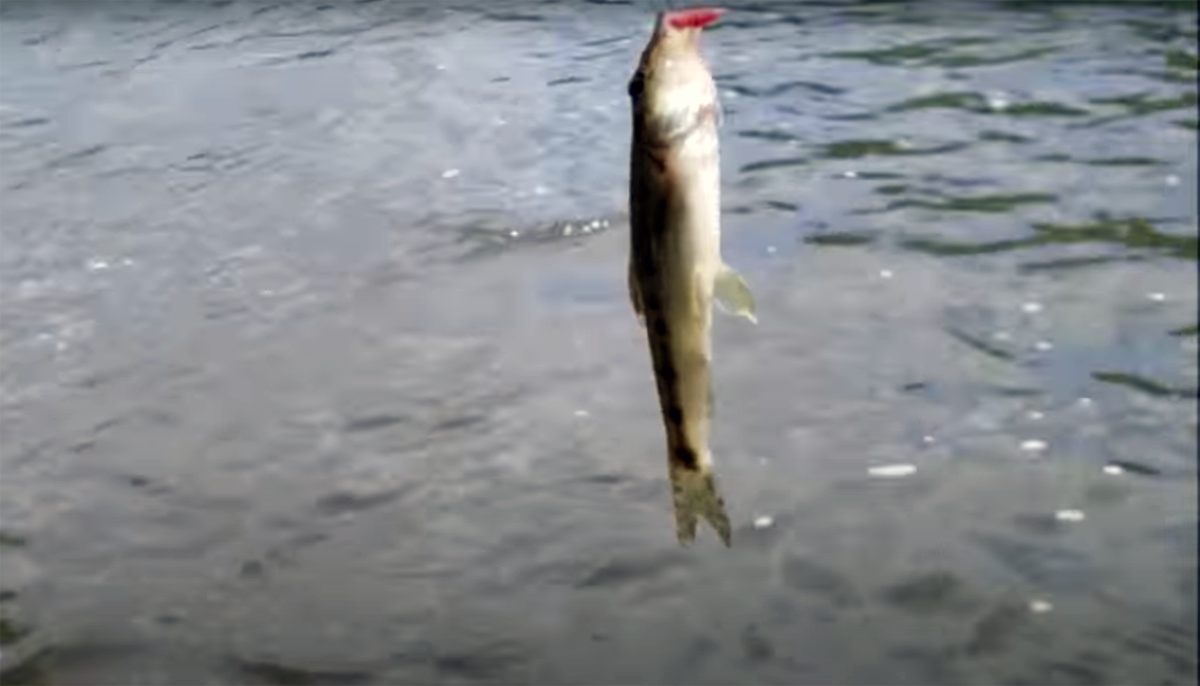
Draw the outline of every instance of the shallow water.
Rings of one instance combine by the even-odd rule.
[[[659,420],[645,343],[624,294],[627,80],[656,7],[595,3],[5,3],[0,11],[0,338],[2,651],[5,683],[104,684],[542,683],[1177,684],[1197,682],[1197,47],[1195,3],[739,3],[705,41],[723,96],[724,252],[757,292],[760,325],[719,317],[715,330],[716,466],[737,527],[729,551],[705,528],[691,550],[675,544]]]

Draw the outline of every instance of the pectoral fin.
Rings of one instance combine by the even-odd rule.
[[[714,281],[714,293],[715,301],[722,310],[738,316],[743,316],[753,323],[757,323],[755,301],[752,293],[742,277],[735,270],[723,264]]]

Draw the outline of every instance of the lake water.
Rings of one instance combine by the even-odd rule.
[[[706,527],[688,550],[674,541],[663,440],[646,343],[625,296],[628,79],[660,5],[605,2],[8,2],[0,10],[0,334],[2,668],[10,684],[331,684],[376,683],[1181,684],[1197,682],[1197,14],[1195,2],[740,2],[703,41],[723,97],[724,254],[756,291],[760,325],[718,316],[714,334],[716,469],[737,528],[729,550]]]

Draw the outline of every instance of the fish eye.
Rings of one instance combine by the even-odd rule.
[[[644,86],[644,76],[639,72],[631,80],[628,85],[628,94],[634,98],[641,96]]]

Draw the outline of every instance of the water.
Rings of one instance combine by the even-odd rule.
[[[656,8],[608,3],[5,3],[0,12],[0,391],[2,398],[3,665],[6,683],[770,683],[921,684],[1196,683],[1197,523],[1197,17],[1195,3],[971,3],[968,2],[740,4],[705,41],[723,95],[724,253],[757,292],[759,326],[720,316],[715,331],[716,461],[737,528],[729,551],[708,530],[686,551],[674,543],[662,440],[647,351],[624,291],[628,114],[624,89]]]

